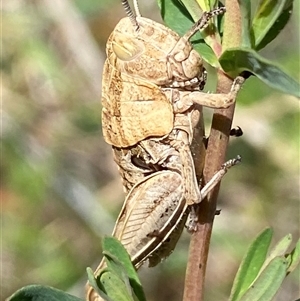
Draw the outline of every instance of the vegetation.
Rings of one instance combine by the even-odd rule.
[[[55,1],[26,1],[10,0],[2,5],[3,44],[1,73],[2,77],[3,110],[2,121],[2,223],[3,227],[2,266],[2,289],[3,299],[21,287],[33,283],[49,285],[82,297],[84,284],[87,278],[85,270],[87,266],[96,266],[101,257],[100,237],[111,232],[113,224],[124,198],[118,173],[111,156],[110,148],[103,140],[101,132],[100,103],[102,66],[105,58],[105,41],[115,25],[124,14],[119,0]],[[254,237],[265,227],[272,226],[274,233],[274,241],[278,241],[289,232],[296,239],[299,235],[299,106],[296,98],[279,92],[252,76],[246,82],[238,98],[233,124],[241,126],[245,136],[231,140],[227,158],[240,154],[243,159],[242,164],[231,171],[224,179],[218,201],[218,208],[222,209],[221,215],[216,217],[210,249],[206,279],[205,300],[227,300],[238,265]],[[154,269],[141,269],[141,280],[148,300],[182,300],[184,277],[190,236],[185,232],[176,250],[166,261]],[[259,53],[266,58],[281,65],[292,78],[299,80],[299,2],[295,1],[292,15],[287,25],[271,43]],[[293,300],[297,298],[299,278],[293,272],[284,282],[274,300]],[[141,4],[141,11],[145,17],[159,19],[157,6],[154,2],[150,9]],[[211,110],[205,110],[207,123],[210,124]],[[206,89],[213,90],[212,75]]]

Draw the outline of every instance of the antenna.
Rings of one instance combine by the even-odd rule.
[[[136,16],[134,12],[132,10],[128,2],[128,0],[122,0],[122,4],[124,8],[126,14],[131,21],[134,27],[135,25],[136,29],[137,31],[139,28],[139,26],[136,20]],[[139,11],[136,0],[134,5],[139,15]]]
[[[135,12],[137,17],[140,17],[141,15],[139,8],[138,1],[139,0],[133,0],[133,4]]]

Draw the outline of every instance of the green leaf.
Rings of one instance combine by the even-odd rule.
[[[289,263],[289,266],[287,271],[288,275],[290,273],[299,265],[300,261],[300,240],[298,240],[295,247],[289,255],[288,253],[287,259]]]
[[[244,0],[239,2],[240,6],[242,22],[242,42],[241,46],[247,48],[251,48],[251,33],[250,35],[251,29],[251,0]]]
[[[208,10],[209,10],[209,8],[205,8],[205,6],[200,6],[200,3],[196,3],[198,2],[195,0],[181,0],[181,1],[183,5],[189,13],[192,18],[192,19],[194,22],[198,20],[201,15],[202,15],[203,11]]]
[[[287,234],[282,240],[278,242],[274,248],[272,249],[263,265],[262,270],[275,258],[277,257],[284,256],[287,251],[287,250],[291,244],[292,240],[292,236],[291,234]]]
[[[132,296],[128,290],[128,288],[124,282],[122,280],[119,275],[117,275],[113,272],[108,269],[104,269],[100,274],[98,278],[98,285],[102,291],[104,291],[111,300],[116,301],[133,301],[135,300]]]
[[[131,289],[131,287],[128,275],[127,276],[126,270],[122,263],[120,262],[118,257],[105,251],[103,253],[104,257],[105,255],[105,259],[107,266],[106,272],[107,271],[108,271],[119,278],[122,282],[126,288],[126,292],[132,297],[134,293]],[[99,276],[100,280],[102,280],[101,276],[100,278]]]
[[[158,0],[158,3],[160,10],[161,15],[166,25],[170,28],[176,32],[181,36],[182,36],[192,27],[194,23],[193,19],[186,8],[177,0],[172,1],[166,0]],[[201,39],[200,33],[195,34],[195,38],[200,39]]]
[[[94,288],[94,289],[101,297],[103,299],[107,301],[114,301],[108,296],[107,296],[105,292],[99,288],[97,281],[91,268],[88,267],[86,270],[88,275],[88,279],[90,286]]]
[[[130,258],[126,250],[120,242],[116,238],[112,237],[105,237],[102,242],[103,252],[107,259],[108,268],[109,267],[117,271],[118,268],[121,273],[121,268],[116,265],[117,262],[120,262],[124,268],[129,279],[129,282],[133,290],[134,294],[138,297],[140,301],[146,300],[142,287],[142,286],[135,269],[131,262]]]
[[[286,275],[286,271],[287,265],[286,259],[282,257],[275,257],[263,271],[256,280],[247,291],[239,301],[271,301],[274,296],[277,292],[281,285]]]
[[[259,5],[257,10],[254,16],[252,24],[253,44],[256,50],[262,49],[264,47],[276,37],[285,26],[290,18],[293,6],[293,0],[280,0],[282,1],[274,0],[262,0]]]
[[[239,300],[242,295],[246,292],[251,284],[257,276],[266,258],[267,252],[272,238],[273,232],[269,227],[262,232],[258,236],[253,242],[250,246],[246,254],[241,263],[235,278],[234,281],[229,300],[234,301]]]
[[[11,301],[46,301],[44,300],[51,301],[83,301],[83,300],[67,293],[57,289],[48,286],[36,285],[30,285],[22,288],[16,292],[6,300]]]
[[[261,80],[269,86],[277,90],[287,94],[293,95],[300,98],[300,86],[298,82],[297,82],[283,71],[282,69],[274,64],[270,61],[262,57],[254,51],[250,49],[242,48],[233,48],[225,51],[221,56],[219,61],[221,65],[225,72],[229,73],[232,77],[236,77],[236,76],[244,71],[248,71],[257,76]]]
[[[105,259],[106,267],[100,273],[96,280],[91,269],[87,268],[89,283],[104,300],[113,301],[146,301],[145,296],[140,282],[134,267],[126,250],[120,242],[115,237],[104,237],[102,242],[103,254]]]
[[[220,65],[216,56],[212,50],[207,44],[203,43],[198,43],[193,45],[194,49],[200,54],[204,61],[208,63],[210,65],[216,68],[219,67],[220,67]]]
[[[207,11],[211,9],[213,7],[214,7],[216,0],[195,0],[193,1],[197,1],[199,5],[203,11]]]

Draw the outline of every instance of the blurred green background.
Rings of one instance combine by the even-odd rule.
[[[100,238],[105,234],[110,234],[124,198],[121,182],[108,145],[104,142],[101,131],[100,105],[102,65],[105,59],[105,43],[108,36],[124,13],[119,0],[63,0],[11,0],[2,2],[2,66],[1,71],[3,108],[2,117],[1,200],[2,206],[1,301],[17,289],[28,284],[37,283],[53,286],[83,297],[87,265],[95,268],[101,258]],[[233,278],[243,254],[250,242],[263,228],[270,226],[274,228],[276,241],[288,233],[292,233],[295,242],[299,234],[299,103],[296,98],[273,91],[254,78],[249,78],[239,96],[234,123],[242,128],[245,136],[231,140],[228,158],[240,154],[243,158],[243,163],[230,171],[222,183],[219,205],[222,214],[216,217],[208,265],[205,301],[227,300]],[[174,253],[157,268],[142,268],[140,274],[149,301],[181,300],[189,239],[189,235],[184,233]],[[263,51],[263,55],[283,66],[288,74],[299,80],[299,2],[295,1],[294,13],[286,29]],[[274,300],[294,300],[299,297],[299,268],[287,278],[282,289]],[[155,1],[141,1],[141,10],[144,16],[160,21],[158,8]],[[210,110],[205,110],[209,122]]]

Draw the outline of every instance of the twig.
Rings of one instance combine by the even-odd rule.
[[[191,238],[189,255],[187,267],[183,301],[203,301],[205,276],[209,247],[214,218],[216,212],[217,200],[220,184],[218,184],[212,191],[207,198],[202,201],[199,206],[199,219],[197,228],[197,232],[193,233]],[[226,152],[235,108],[233,104],[230,108],[215,110],[213,117],[211,131],[208,143],[204,168],[202,185],[208,182],[225,161]],[[233,47],[238,47],[242,41],[241,16],[238,0],[225,1],[227,12],[225,16],[223,41],[222,45],[223,51],[228,48]],[[218,80],[217,93],[222,93],[226,94],[230,91],[233,81],[220,70],[218,72]]]
[[[209,196],[200,203],[199,208],[199,217],[198,228],[196,232],[192,234],[190,246],[189,257],[186,274],[184,296],[183,300],[196,301],[203,299],[205,274],[209,248],[210,240],[213,224],[216,208],[217,198],[220,185],[217,185],[209,195]],[[203,184],[207,182],[221,166],[225,162],[225,158],[229,135],[235,106],[233,104],[229,109],[221,110],[215,110],[212,123],[212,127],[208,144],[204,169]],[[218,93],[227,93],[230,89],[233,81],[224,75],[224,74],[219,76]]]

